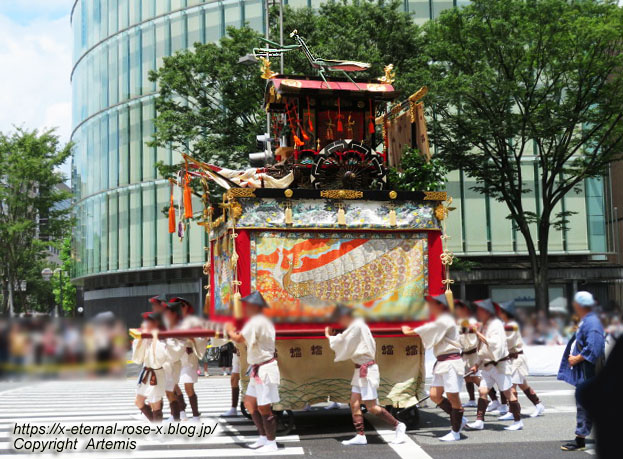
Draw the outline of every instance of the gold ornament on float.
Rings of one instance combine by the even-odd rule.
[[[395,80],[396,73],[394,70],[394,66],[393,64],[389,64],[384,67],[384,76],[378,79],[378,81],[379,81],[386,84],[392,84]]]

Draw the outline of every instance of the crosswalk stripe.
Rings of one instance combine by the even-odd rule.
[[[235,457],[248,456],[254,452],[248,448],[206,449],[187,449],[173,450],[168,448],[161,450],[147,450],[112,452],[87,452],[83,451],[71,452],[67,451],[62,454],[74,454],[91,459],[126,459],[130,458],[141,459],[155,459],[209,457]],[[271,456],[281,456],[304,455],[305,453],[302,447],[287,447],[281,448],[275,453],[271,453]],[[2,455],[2,459],[24,459],[29,453]],[[36,459],[58,459],[58,454],[37,454]]]
[[[71,425],[89,425],[106,426],[115,424],[122,425],[147,425],[134,417],[140,413],[134,406],[136,380],[132,378],[125,380],[97,381],[58,381],[33,384],[5,392],[0,392],[0,449],[3,453],[0,459],[31,457],[32,453],[14,450],[14,425],[24,423],[35,425],[50,425],[55,422]],[[212,434],[202,438],[188,438],[182,435],[149,435],[144,438],[138,436],[130,437],[137,442],[137,449],[108,451],[96,450],[83,451],[82,447],[86,444],[86,437],[79,437],[79,451],[66,450],[62,453],[73,454],[81,459],[122,459],[134,457],[138,459],[220,457],[243,457],[253,453],[246,445],[256,440],[257,430],[252,421],[242,416],[225,418],[219,416],[231,407],[230,398],[231,391],[229,378],[200,380],[194,389],[198,396],[202,425],[217,426]],[[300,445],[299,435],[276,437],[280,447],[275,456],[305,455],[305,451]],[[58,459],[58,455],[46,451],[37,454],[37,459]],[[168,402],[164,400],[164,418],[169,416]],[[42,436],[39,440],[52,440],[54,436]],[[70,440],[77,437],[69,435]]]
[[[432,457],[425,452],[409,435],[405,442],[400,444],[394,444],[390,442],[394,439],[395,431],[387,429],[387,425],[376,416],[367,416],[366,419],[372,424],[379,435],[397,455],[404,459],[432,459]]]

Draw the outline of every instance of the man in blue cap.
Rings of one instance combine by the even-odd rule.
[[[515,301],[510,301],[498,303],[498,316],[504,323],[507,340],[507,345],[511,362],[512,373],[511,377],[513,386],[511,390],[517,397],[517,386],[519,386],[530,401],[535,405],[535,409],[529,416],[534,417],[541,416],[546,409],[535,392],[529,385],[527,379],[529,371],[527,359],[523,351],[523,341],[520,329],[519,324],[516,320],[515,307]],[[513,414],[509,412],[497,418],[500,420],[509,420],[513,419]]]
[[[584,291],[579,291],[574,295],[573,307],[580,320],[577,331],[568,344],[563,355],[558,375],[558,379],[566,382],[577,387],[595,377],[596,373],[596,366],[604,357],[604,332],[601,322],[593,310],[596,303],[591,293]],[[576,437],[574,442],[570,442],[560,447],[565,451],[582,451],[586,448],[585,439],[592,431],[592,421],[584,407],[576,401],[577,414],[576,419]]]
[[[236,332],[233,322],[228,324],[226,330],[230,339],[238,344],[246,344],[250,376],[244,400],[245,406],[258,430],[259,436],[258,440],[250,446],[259,453],[274,453],[278,451],[276,440],[276,419],[271,405],[280,401],[279,390],[280,374],[275,352],[276,331],[270,319],[263,314],[264,309],[269,307],[260,292],[255,291],[241,300],[245,308],[245,313],[248,319],[241,332]]]

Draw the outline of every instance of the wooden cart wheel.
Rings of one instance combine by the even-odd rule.
[[[416,430],[419,426],[419,413],[418,408],[414,405],[410,407],[404,408],[396,408],[387,404],[386,409],[395,417],[400,421],[406,424],[408,430]]]
[[[294,420],[294,415],[292,410],[285,410],[281,411],[274,411],[274,413],[277,417],[277,435],[289,435],[293,431],[295,427]]]
[[[251,416],[246,409],[246,408],[243,401],[241,401],[240,404],[240,410],[243,416],[248,419],[251,419]]]

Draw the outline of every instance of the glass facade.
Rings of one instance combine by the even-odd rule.
[[[450,213],[448,222],[449,244],[451,251],[460,256],[495,255],[522,255],[527,253],[526,245],[523,237],[507,217],[510,213],[506,205],[474,191],[475,181],[460,171],[453,171],[449,174],[446,190],[453,199],[453,206],[457,209]],[[561,212],[574,212],[567,217],[568,223],[565,229],[550,228],[549,251],[550,255],[565,254],[605,254],[609,250],[606,230],[605,187],[602,179],[588,179],[577,192],[573,191],[566,195],[555,209],[554,214]],[[525,210],[540,213],[539,203],[540,174],[536,163],[528,158],[522,169],[522,174],[525,179],[524,186],[532,191],[524,195],[523,203]],[[536,225],[531,225],[532,234],[536,243]]]
[[[149,72],[162,66],[162,58],[200,42],[216,41],[225,33],[225,26],[241,26],[245,22],[262,31],[264,12],[262,0],[231,0],[206,2],[199,0],[76,0],[72,15],[72,25],[74,37],[72,81],[73,101],[73,128],[72,139],[75,144],[72,171],[76,206],[77,228],[75,240],[76,277],[181,264],[186,265],[203,263],[204,250],[189,250],[190,247],[203,247],[205,234],[197,227],[191,227],[189,237],[181,243],[168,234],[168,222],[161,212],[167,205],[169,197],[168,183],[157,176],[156,161],[175,162],[180,158],[167,148],[154,148],[147,145],[154,130],[156,85],[148,80]]]
[[[246,23],[258,30],[264,30],[264,0],[76,0],[71,16],[74,37],[72,81],[73,101],[73,140],[75,144],[72,171],[76,206],[77,228],[75,237],[76,277],[170,266],[202,264],[204,255],[205,233],[194,225],[182,244],[168,233],[168,223],[162,211],[168,204],[169,194],[168,183],[157,176],[156,161],[177,162],[179,156],[169,149],[150,147],[146,144],[154,130],[156,85],[148,80],[149,72],[161,67],[163,58],[195,44],[216,41],[224,34],[227,26],[240,26]],[[459,210],[453,213],[452,236],[453,250],[458,253],[524,252],[520,237],[514,232],[502,204],[486,199],[470,190],[470,180],[458,172],[452,172],[448,188]],[[570,217],[573,230],[553,233],[554,245],[560,252],[605,251],[603,187],[599,180],[587,182],[583,194],[568,196],[561,206],[578,213]],[[404,0],[404,7],[419,24],[435,17],[445,8],[464,5],[466,1]],[[286,0],[293,8],[320,4],[318,0]],[[526,167],[533,175],[539,173],[527,163]]]

